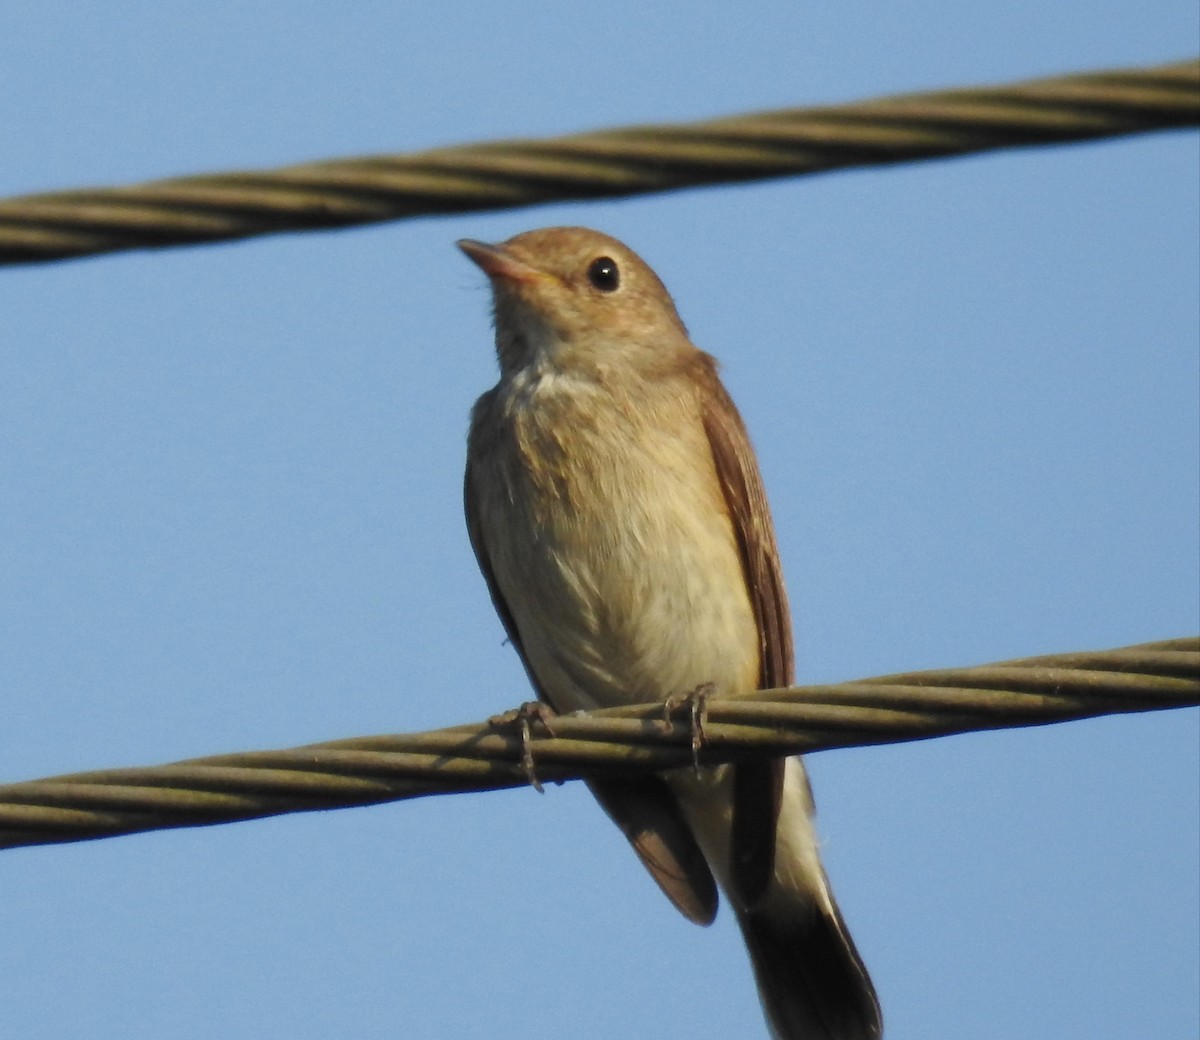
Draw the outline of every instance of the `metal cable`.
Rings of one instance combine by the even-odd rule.
[[[518,207],[553,201],[613,197],[1015,147],[1106,137],[1200,124],[1200,59],[1155,67],[1096,72],[992,87],[929,92],[833,106],[781,110],[695,123],[642,126],[547,139],[503,141],[425,151],[321,162],[261,172],[235,172],[185,177],[132,186],[38,194],[0,200],[0,264],[34,262],[129,249],[186,244],[440,214]]]
[[[698,752],[689,710],[676,711],[668,722],[663,705],[644,705],[550,719],[548,726],[530,720],[527,743],[518,722],[466,725],[426,733],[355,738],[285,750],[222,755],[156,767],[104,770],[0,786],[0,848],[83,840],[156,829],[222,823],[299,811],[357,806],[429,795],[520,786],[532,781],[561,782],[586,775],[621,774],[691,766],[694,752],[702,764],[922,739],[977,730],[1036,725],[1109,714],[1200,705],[1200,636],[1106,651],[1033,658],[977,667],[908,673],[839,684],[766,691],[707,701]]]

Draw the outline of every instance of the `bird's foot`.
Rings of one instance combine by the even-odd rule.
[[[532,750],[532,722],[538,722],[549,737],[554,735],[551,722],[556,713],[547,705],[538,701],[524,702],[520,707],[491,717],[487,722],[490,727],[496,729],[519,727],[522,750],[521,764],[530,785],[539,793],[543,793],[543,787],[536,773]]]
[[[709,697],[717,690],[713,682],[706,682],[685,693],[671,695],[664,703],[664,720],[669,723],[673,721],[673,717],[680,708],[687,707],[691,725],[691,745],[694,769],[698,775],[700,771],[700,751],[707,742],[707,737],[704,729],[707,719],[707,704]]]

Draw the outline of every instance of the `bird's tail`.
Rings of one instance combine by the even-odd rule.
[[[748,893],[735,875],[731,846],[735,777],[734,767],[719,767],[699,773],[685,769],[669,775],[668,780],[737,916],[751,958],[763,1007],[775,1040],[878,1040],[882,1034],[881,1012],[871,980],[835,902],[820,857],[814,826],[812,793],[800,758],[787,759],[774,835],[773,868],[760,891]]]
[[[881,1013],[872,983],[836,906],[830,898],[816,901],[793,900],[785,907],[778,898],[760,910],[738,911],[738,918],[752,962],[763,1007],[776,1040],[877,1040],[882,1034]]]

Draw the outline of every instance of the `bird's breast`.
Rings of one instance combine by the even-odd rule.
[[[661,387],[655,393],[621,394],[597,383],[559,379],[516,394],[499,409],[483,464],[473,471],[482,529],[497,584],[515,621],[529,665],[547,698],[560,711],[666,698],[711,682],[723,693],[757,685],[759,639],[738,550],[693,391],[686,385]]]

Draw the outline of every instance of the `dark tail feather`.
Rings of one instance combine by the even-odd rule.
[[[764,1010],[777,1040],[878,1040],[882,1035],[882,1018],[877,998],[865,967],[837,910],[827,915],[814,902],[782,913],[740,912],[739,921],[751,957]]]

